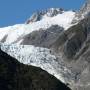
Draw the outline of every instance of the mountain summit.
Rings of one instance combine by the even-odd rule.
[[[51,9],[41,10],[43,11],[38,11],[31,16],[29,20],[28,19],[26,23],[28,24],[33,22],[40,21],[43,17],[47,16],[48,17],[53,17],[59,14],[62,14],[63,13],[63,9],[59,8],[49,8]]]

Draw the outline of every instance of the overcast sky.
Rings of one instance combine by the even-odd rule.
[[[28,18],[30,17],[32,13],[38,10],[46,9],[49,8],[53,7],[54,8],[58,7],[59,8],[64,8],[66,10],[72,9],[73,10],[78,10],[84,2],[86,0],[0,0],[0,27],[3,27],[16,24],[20,23],[24,23],[27,19]]]

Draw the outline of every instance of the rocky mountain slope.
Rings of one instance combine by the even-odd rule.
[[[73,84],[74,88],[71,90],[89,90],[90,88],[90,84],[89,86],[90,80],[89,82],[90,78],[90,74],[89,76],[90,68],[90,64],[89,62],[90,58],[90,54],[89,49],[90,51],[90,32],[89,28],[90,24],[90,19],[88,16],[88,18],[83,20],[78,24],[70,28],[61,35],[58,39],[53,45],[54,50],[56,51],[59,56],[59,52],[61,56],[62,53],[62,58],[64,62],[68,68],[73,74],[72,75],[74,74],[74,80],[73,78],[74,83]],[[60,38],[63,36],[63,39]]]
[[[37,66],[41,68],[54,76],[64,83],[69,85],[68,86],[73,90],[90,90],[90,62],[89,64],[90,58],[90,12],[90,0],[86,0],[86,2],[82,8],[77,12],[69,11],[65,11],[61,9],[56,9],[52,8],[45,11],[41,11],[34,14],[31,18],[27,20],[25,24],[22,24],[8,27],[4,28],[0,28],[0,39],[1,41],[0,46],[2,50],[18,60],[20,62],[29,65]]]

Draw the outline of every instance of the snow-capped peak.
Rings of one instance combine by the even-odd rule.
[[[40,21],[44,16],[51,17],[55,16],[59,14],[62,14],[63,13],[63,9],[59,8],[51,8],[49,9],[38,11],[31,16],[30,19],[29,19],[25,22],[28,24],[33,22]]]
[[[3,28],[0,28],[0,40],[1,42],[4,41],[4,43],[8,43],[9,44],[13,43],[18,40],[19,40],[19,41],[23,39],[23,37],[24,37],[28,34],[32,33],[34,31],[39,31],[40,29],[45,30],[49,28],[54,25],[58,25],[63,28],[65,29],[63,30],[66,30],[73,25],[71,23],[72,21],[75,16],[75,12],[71,11],[63,11],[62,13],[58,12],[60,13],[52,17],[49,17],[45,14],[41,20],[39,21],[33,22],[29,24],[20,24],[16,25]],[[50,11],[55,11],[52,9],[50,9]],[[55,10],[57,9],[54,10],[58,11],[60,9]]]

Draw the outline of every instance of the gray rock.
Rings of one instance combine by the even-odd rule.
[[[41,47],[45,47],[50,48],[52,45],[57,39],[59,37],[61,32],[63,32],[64,29],[63,28],[58,26],[59,25],[54,25],[52,26],[46,30],[42,30],[42,29],[38,31],[35,31],[31,33],[24,37],[22,43],[21,41],[21,45],[33,45]]]

